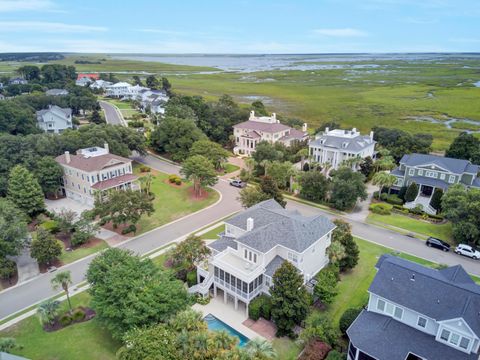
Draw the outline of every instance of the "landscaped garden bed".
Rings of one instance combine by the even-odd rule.
[[[70,312],[68,311],[61,315],[56,317],[51,323],[48,323],[43,326],[43,329],[48,332],[57,331],[69,326],[88,321],[94,318],[96,314],[94,310],[90,308],[82,306],[78,306],[80,307],[75,308]]]

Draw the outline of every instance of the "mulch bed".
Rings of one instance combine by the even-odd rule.
[[[8,279],[0,279],[0,283],[1,289],[5,289],[12,286],[16,285],[18,281],[18,272],[16,267],[13,275]]]
[[[118,225],[115,229],[113,226],[112,222],[107,222],[106,224],[102,225],[102,228],[112,231],[120,235],[128,237],[132,237],[136,235],[132,232],[131,232],[127,234],[122,234],[122,230],[128,227],[129,225],[130,224]],[[141,228],[138,224],[136,225],[137,229],[137,234],[141,232]]]
[[[46,273],[48,270],[48,268],[53,266],[54,267],[58,268],[64,265],[62,261],[58,259],[54,261],[52,261],[49,265],[43,264],[39,264],[39,267],[40,273]]]
[[[201,194],[202,195],[196,195],[194,190],[192,186],[188,191],[190,199],[190,200],[195,201],[201,201],[206,199],[209,197],[209,193],[204,189],[202,189]]]
[[[163,182],[166,184],[171,186],[175,188],[182,188],[186,186],[186,185],[188,185],[183,182],[179,185],[175,184],[177,183],[172,183],[167,179],[166,178]]]
[[[77,309],[82,309],[85,313],[85,317],[81,320],[73,321],[69,324],[65,326],[60,323],[59,320],[60,316],[57,316],[53,324],[48,324],[42,327],[45,331],[50,332],[56,331],[75,324],[85,322],[90,320],[95,317],[96,313],[93,309],[81,306],[74,309],[72,310],[74,311]]]

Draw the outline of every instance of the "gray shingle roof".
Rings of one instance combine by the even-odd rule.
[[[376,266],[378,271],[370,287],[369,291],[393,302],[423,314],[438,321],[459,318],[463,318],[474,332],[480,337],[480,317],[478,313],[480,306],[480,287],[472,280],[461,266],[450,267],[442,270],[436,270],[390,255],[383,255],[379,260]]]
[[[400,177],[404,177],[405,173],[405,172],[398,167],[394,169],[389,173],[392,175],[394,175]]]
[[[275,200],[271,199],[260,203],[225,221],[227,223],[245,230],[248,217],[254,219],[254,229],[237,238],[237,241],[261,252],[266,252],[278,245],[280,245],[298,252],[303,252],[316,241],[334,229],[335,225],[328,219],[322,215],[318,215],[306,217],[301,215],[298,211],[288,211],[283,209]]]
[[[310,146],[324,147],[328,147],[337,149],[341,149],[349,151],[357,152],[362,150],[370,146],[376,142],[371,140],[370,136],[364,135],[360,135],[353,138],[346,138],[330,135],[322,135],[310,143]],[[322,145],[322,140],[324,142]]]
[[[274,133],[291,129],[289,126],[279,123],[266,123],[255,121],[249,121],[251,120],[234,125],[233,127],[235,128],[246,129],[265,132],[272,133]]]
[[[234,242],[234,238],[226,236],[221,236],[219,239],[207,245],[209,247],[219,252],[221,252],[230,247],[234,249],[237,249],[237,244],[235,240]]]
[[[436,341],[434,336],[427,334],[387,316],[364,310],[353,323],[347,331],[349,337],[354,346],[371,356],[379,360],[405,360],[410,352],[427,359],[432,360],[468,360],[479,359],[477,354],[468,354]]]
[[[459,174],[463,174],[465,172],[476,174],[479,172],[479,166],[471,164],[468,160],[449,158],[435,155],[414,153],[404,155],[400,161],[400,164],[404,164],[408,166],[421,166],[426,165],[433,164],[440,167],[445,169],[453,173]]]
[[[264,275],[266,275],[272,277],[276,270],[282,265],[285,260],[285,259],[277,255],[268,263],[265,269]]]
[[[59,112],[65,114],[66,116],[70,116],[72,113],[72,109],[70,108],[62,108],[56,105],[52,105],[48,107],[50,108],[40,110],[36,112],[37,117],[42,116],[47,113],[51,111],[54,112]]]
[[[442,180],[427,177],[417,176],[413,176],[415,177],[410,177],[409,180],[418,184],[426,185],[434,187],[441,188],[442,190],[446,190],[452,184],[448,184],[448,183]]]

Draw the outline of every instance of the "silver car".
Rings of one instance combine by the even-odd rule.
[[[475,260],[480,259],[480,252],[468,245],[464,244],[459,244],[455,249],[455,253],[469,257]]]

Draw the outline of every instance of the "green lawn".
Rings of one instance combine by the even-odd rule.
[[[38,319],[35,315],[24,320],[10,328],[0,333],[1,337],[14,337],[23,348],[19,350],[16,350],[12,353],[34,360],[73,360],[94,359],[107,360],[116,358],[115,354],[120,345],[110,337],[107,331],[103,330],[95,319],[82,323],[73,325],[61,330],[53,332],[46,332],[42,329]],[[72,305],[77,306],[81,305],[88,306],[90,298],[86,291],[80,294],[72,297]],[[66,303],[63,303],[63,308],[66,309]]]
[[[76,249],[72,251],[66,251],[64,249],[60,258],[60,259],[63,264],[67,264],[92,254],[109,247],[107,243],[102,240],[93,246],[89,247],[81,247]]]
[[[200,236],[201,238],[207,240],[216,239],[218,238],[218,234],[224,231],[225,229],[225,224],[223,224],[205,233]]]
[[[240,169],[240,167],[236,165],[230,163],[226,163],[225,166],[225,174],[231,173]]]
[[[381,215],[370,213],[367,219],[367,221],[381,225],[392,226],[406,230],[406,232],[412,232],[420,234],[426,237],[431,236],[450,242],[453,242],[452,227],[451,223],[439,224],[433,224],[425,221],[419,220],[393,212],[391,215]]]
[[[277,354],[277,360],[296,360],[298,356],[301,351],[301,347],[292,340],[288,338],[278,338],[273,340],[273,346]]]
[[[181,187],[177,187],[168,183],[168,175],[166,174],[154,171],[155,178],[152,183],[151,190],[155,195],[153,203],[155,211],[150,217],[142,216],[137,225],[140,233],[148,231],[182,217],[206,207],[212,204],[218,200],[219,196],[217,192],[211,189],[207,189],[208,197],[204,199],[197,200],[191,194],[191,183],[186,183]],[[139,170],[140,164],[134,164],[134,173],[139,175]]]

